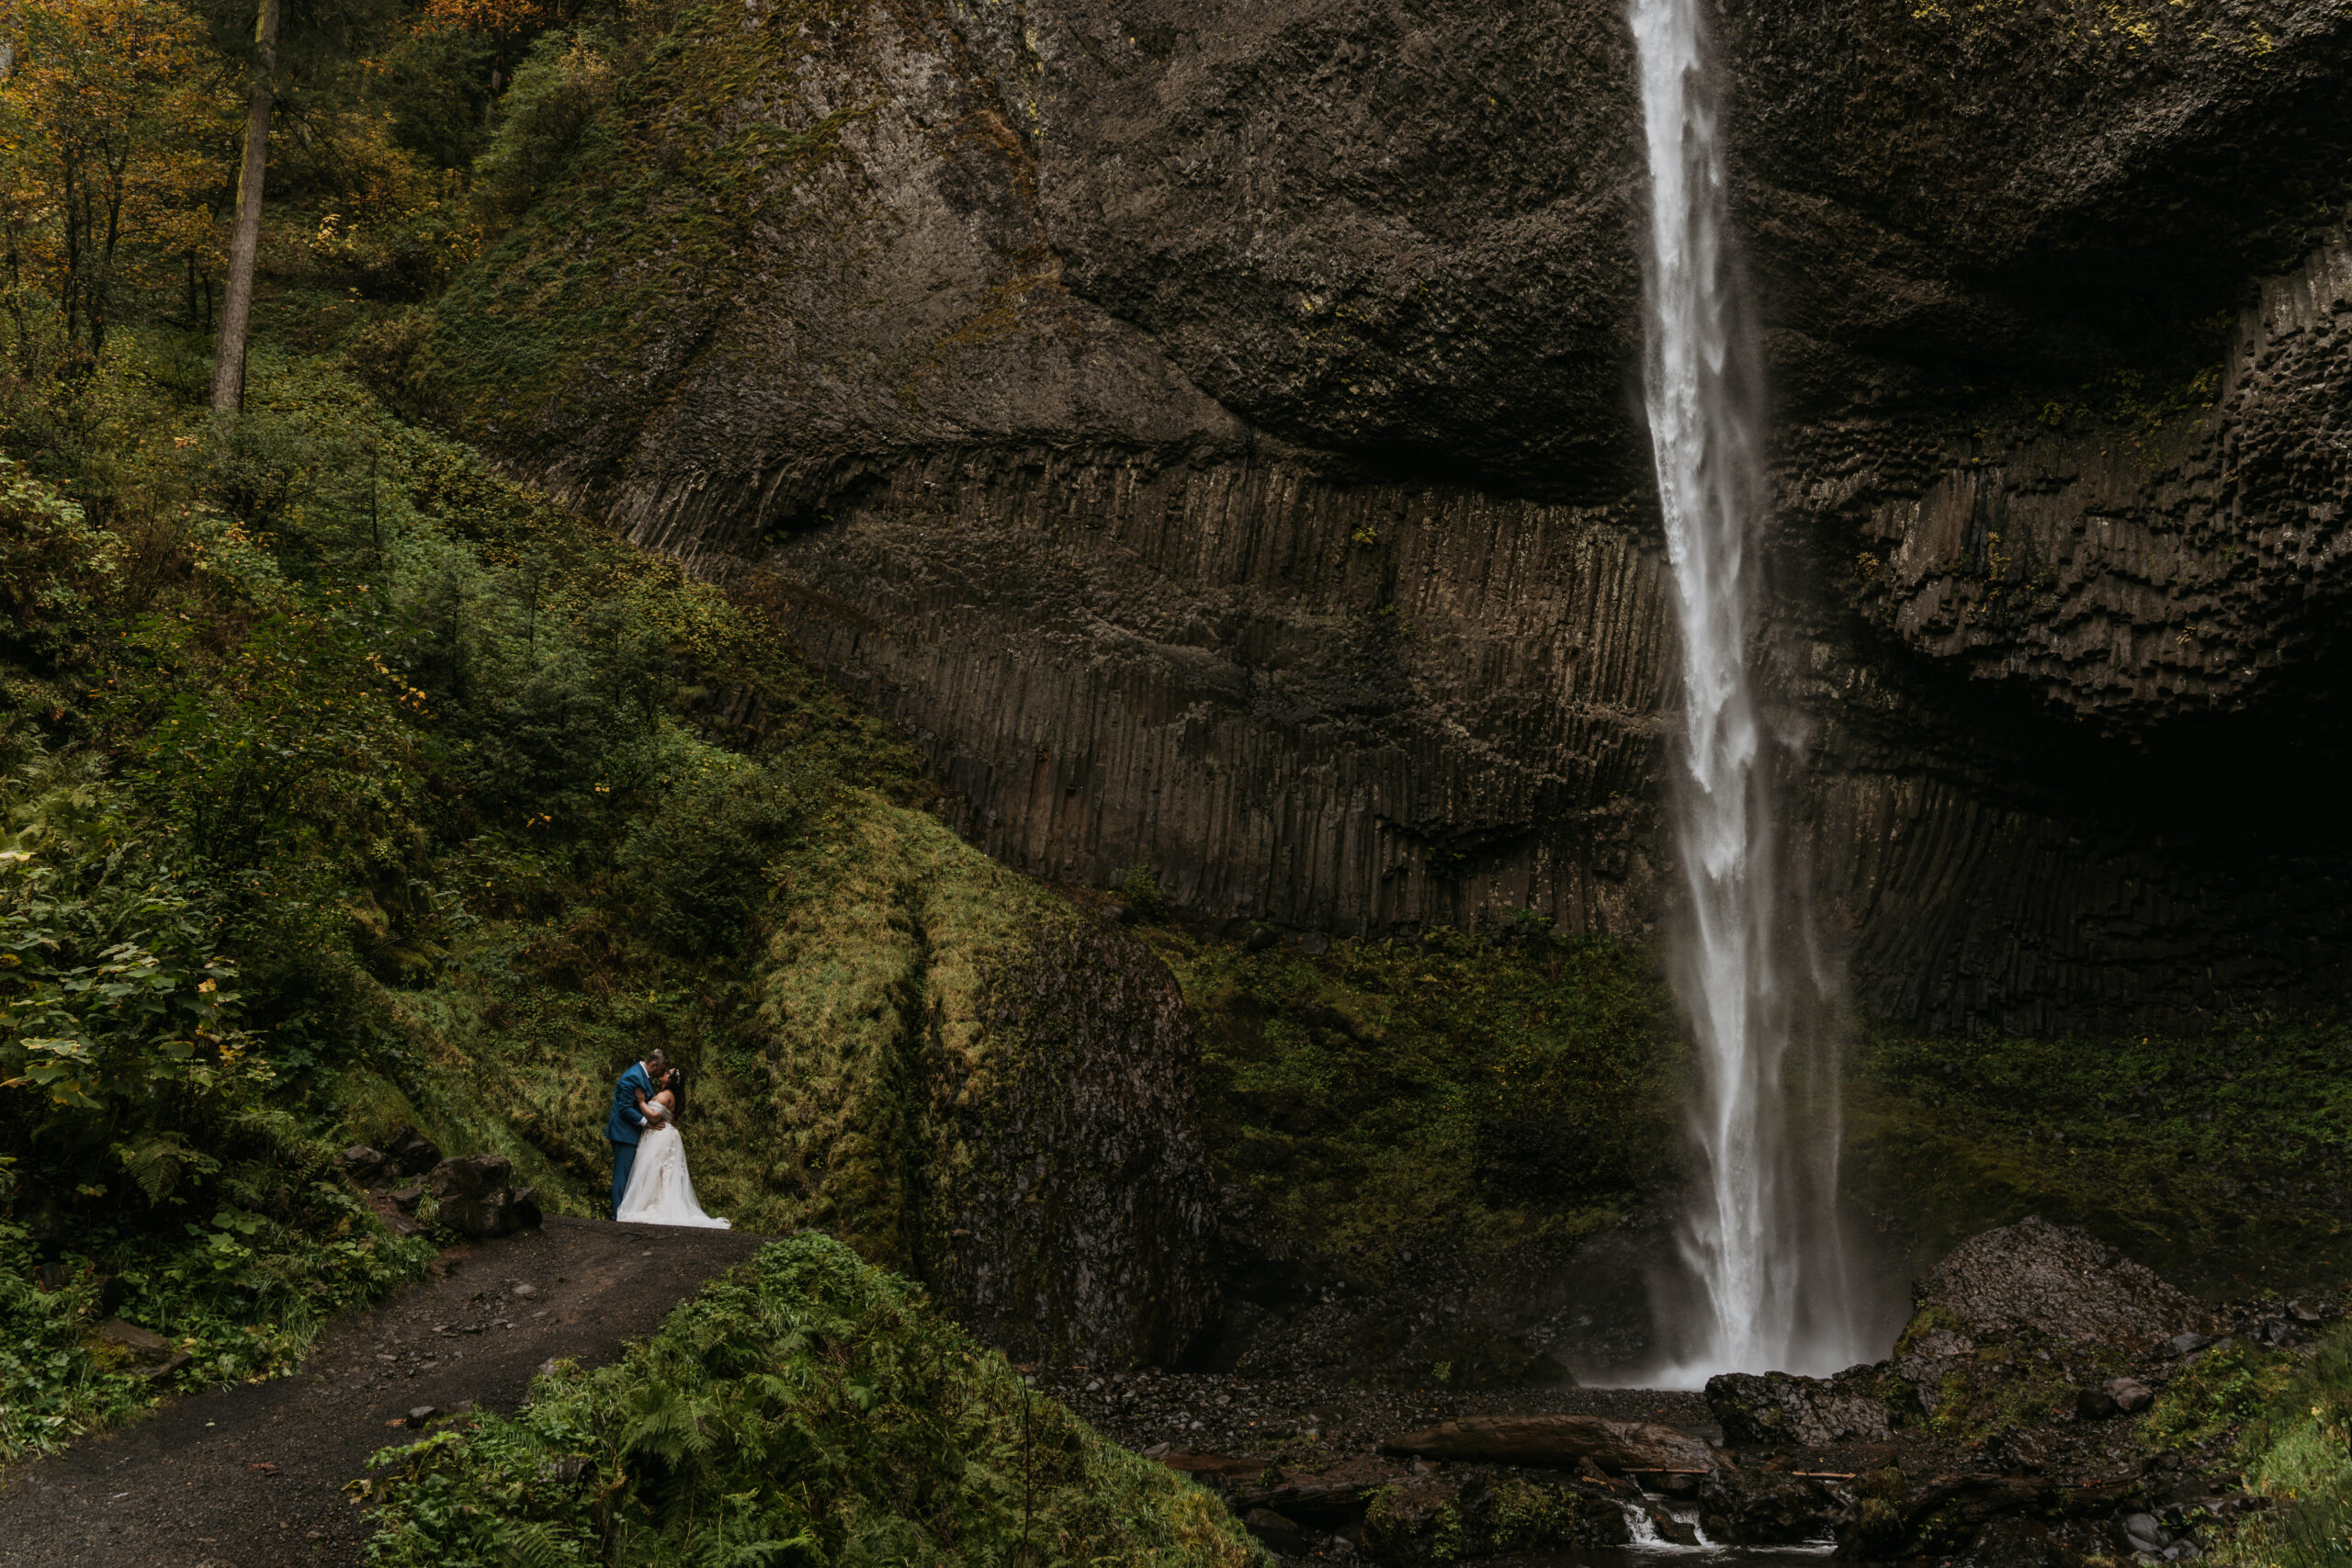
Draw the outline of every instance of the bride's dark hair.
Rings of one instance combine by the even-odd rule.
[[[665,1077],[664,1086],[670,1089],[673,1095],[670,1121],[674,1124],[683,1119],[687,1099],[684,1076],[682,1069],[672,1065]]]

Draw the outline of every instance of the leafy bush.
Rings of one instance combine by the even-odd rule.
[[[120,792],[88,754],[54,753],[22,733],[10,739],[0,803],[0,1088],[17,1097],[0,1124],[0,1202],[12,1215],[0,1231],[0,1458],[56,1442],[141,1405],[157,1391],[92,1357],[83,1340],[104,1312],[97,1280],[113,1280],[125,1315],[178,1338],[192,1359],[179,1382],[242,1378],[285,1364],[328,1312],[416,1271],[424,1249],[390,1242],[333,1174],[330,1148],[271,1102],[276,1076],[246,1019],[237,967],[223,952],[216,901],[152,856]],[[68,1283],[45,1291],[28,1283],[38,1250]]]
[[[68,651],[95,599],[104,594],[119,571],[119,549],[113,536],[87,523],[83,509],[26,472],[18,463],[0,455],[0,657],[21,659],[48,669]]]
[[[1148,920],[1165,919],[1171,911],[1172,904],[1150,866],[1145,863],[1138,863],[1121,872],[1116,886],[1119,893],[1131,911],[1139,919]]]
[[[1119,1450],[926,1308],[920,1287],[867,1265],[831,1239],[807,1234],[777,1243],[676,1311],[652,1339],[631,1347],[619,1363],[589,1373],[569,1365],[540,1380],[517,1417],[485,1419],[377,1456],[397,1472],[366,1486],[383,1501],[369,1561],[379,1568],[485,1568],[504,1562],[1072,1564],[1120,1562],[1243,1568],[1267,1560],[1211,1495],[1160,1466]]]

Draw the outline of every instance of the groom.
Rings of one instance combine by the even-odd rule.
[[[613,1179],[610,1211],[615,1218],[626,1192],[641,1134],[648,1120],[642,1108],[662,1076],[667,1063],[664,1054],[658,1048],[642,1060],[631,1065],[616,1082],[605,1134],[613,1150]]]

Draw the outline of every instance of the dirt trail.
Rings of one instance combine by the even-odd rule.
[[[174,1400],[148,1419],[11,1472],[0,1486],[0,1565],[30,1568],[358,1568],[369,1526],[342,1487],[365,1472],[369,1453],[403,1434],[389,1424],[420,1406],[515,1409],[537,1367],[551,1358],[609,1361],[626,1339],[644,1337],[707,1280],[773,1239],[747,1234],[549,1218],[543,1229],[444,1253],[432,1278],[332,1324],[294,1376]]]

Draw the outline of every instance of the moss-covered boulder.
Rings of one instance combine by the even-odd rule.
[[[1378,1488],[1369,1498],[1363,1530],[1364,1552],[1375,1562],[1398,1568],[1426,1568],[1494,1554],[1585,1546],[1623,1544],[1630,1540],[1630,1529],[1619,1504],[1577,1485],[1541,1481],[1510,1472],[1457,1470],[1421,1474]]]
[[[1268,1561],[1214,1496],[1166,1469],[1113,1446],[932,1310],[919,1286],[865,1264],[830,1238],[807,1235],[775,1244],[676,1310],[658,1335],[594,1372],[566,1363],[540,1380],[515,1418],[489,1417],[379,1457],[399,1468],[376,1483],[379,1533],[369,1558],[382,1568],[435,1568],[458,1562],[918,1562],[948,1568],[1018,1562],[1155,1563],[1166,1568],[1260,1568]]]
[[[773,933],[756,965],[758,1059],[739,1065],[722,1115],[740,1162],[752,1150],[771,1222],[826,1229],[875,1260],[921,1277],[960,1320],[1012,1353],[1126,1363],[1174,1357],[1216,1317],[1217,1297],[1208,1263],[1213,1197],[1193,1096],[1197,1051],[1176,981],[1139,942],[979,854],[933,818],[851,791],[790,870]]]

